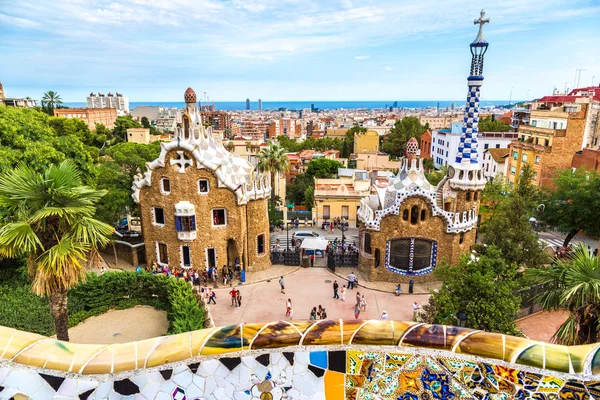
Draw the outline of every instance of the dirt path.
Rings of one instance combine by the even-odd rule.
[[[96,344],[101,344],[122,343],[150,338],[164,335],[168,328],[168,322],[166,312],[157,310],[151,307],[143,306],[137,306],[132,308],[124,310],[111,310],[101,315],[89,318],[82,323],[70,329],[69,330],[70,341],[75,343]]]

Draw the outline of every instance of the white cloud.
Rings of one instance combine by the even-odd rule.
[[[37,28],[41,25],[38,22],[23,18],[11,16],[4,14],[0,13],[0,25],[8,24],[17,26],[23,28]]]
[[[370,56],[368,55],[359,55],[354,57],[355,60],[364,60],[370,58]]]
[[[385,66],[384,69],[386,71],[390,71],[394,70],[394,68],[390,66]]]

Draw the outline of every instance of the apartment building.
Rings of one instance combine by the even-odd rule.
[[[349,222],[350,226],[358,226],[357,212],[361,205],[360,200],[370,194],[371,181],[367,171],[362,170],[338,168],[338,178],[330,179],[315,179],[314,193],[315,211],[315,217],[318,225],[325,221],[329,221],[335,218],[343,218]]]
[[[110,129],[114,128],[117,115],[117,110],[114,108],[65,108],[63,109],[55,109],[54,114],[55,116],[67,118],[76,118],[81,119],[86,122],[90,130],[95,130],[95,123],[101,123]]]
[[[103,109],[104,108],[113,108],[117,110],[117,115],[123,116],[129,113],[129,102],[128,97],[124,96],[118,92],[114,96],[111,92],[106,95],[99,93],[96,94],[92,93],[86,98],[86,104],[87,108]]]

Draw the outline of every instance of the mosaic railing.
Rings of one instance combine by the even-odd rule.
[[[567,347],[498,334],[447,326],[394,321],[323,320],[317,322],[305,321],[253,323],[210,329],[122,344],[94,345],[68,343],[30,333],[0,327],[0,398],[65,399],[256,399],[466,399],[587,399],[600,397],[600,355],[597,344]]]

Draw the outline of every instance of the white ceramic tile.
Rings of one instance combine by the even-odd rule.
[[[178,373],[172,377],[172,379],[179,387],[186,388],[191,384],[193,377],[193,375],[190,370],[186,368],[186,369]]]
[[[160,383],[151,380],[150,379],[142,389],[141,392],[146,398],[153,399],[159,391],[161,386]]]
[[[68,378],[63,381],[57,393],[58,395],[71,397],[75,397],[78,395],[77,386],[77,380]]]
[[[202,376],[210,376],[215,374],[215,372],[219,366],[223,366],[225,368],[221,363],[221,362],[215,359],[211,359],[213,360],[207,360],[201,363],[201,364],[197,373]]]

